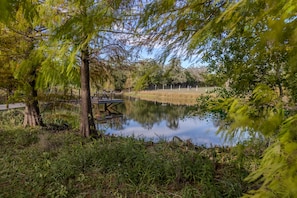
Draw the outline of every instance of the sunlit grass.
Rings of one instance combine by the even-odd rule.
[[[207,94],[215,88],[211,87],[201,87],[197,88],[193,87],[195,88],[171,89],[163,89],[144,91],[130,92],[126,92],[125,95],[134,97],[139,98],[144,100],[155,101],[163,103],[168,103],[180,105],[182,104],[189,105],[193,105],[197,103],[197,98],[203,94]]]

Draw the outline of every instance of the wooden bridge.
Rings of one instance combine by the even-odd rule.
[[[124,100],[120,99],[116,99],[104,98],[96,97],[92,97],[91,102],[92,100],[92,104],[100,104],[98,105],[103,104],[104,106],[104,110],[106,111],[113,106],[117,105],[124,102]]]

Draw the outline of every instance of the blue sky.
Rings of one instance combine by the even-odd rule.
[[[157,55],[159,55],[161,52],[161,50],[159,50],[156,48],[152,53],[148,53],[147,50],[143,50],[140,55],[140,60],[147,59],[156,59]],[[196,60],[192,61],[188,60],[181,60],[182,67],[186,68],[192,65],[195,66],[206,66],[206,63],[203,63]],[[170,58],[171,57],[167,58],[166,62],[164,63],[167,64],[169,62]],[[199,56],[198,54],[197,56]]]

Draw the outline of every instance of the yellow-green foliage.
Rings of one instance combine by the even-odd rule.
[[[297,128],[296,130],[297,120],[297,115],[293,115],[295,116],[290,117],[283,122],[278,137],[277,141],[268,148],[264,154],[261,164],[260,168],[256,171],[251,174],[247,179],[247,181],[252,181],[259,180],[264,181],[262,185],[259,189],[255,191],[251,191],[246,197],[251,197],[249,196],[258,197],[295,197],[297,194],[297,190],[296,186],[297,182],[297,140],[296,136]]]
[[[230,133],[236,129],[241,128],[242,130],[246,129],[253,129],[253,131],[259,132],[265,135],[274,135],[279,132],[279,128],[284,118],[284,113],[282,108],[281,103],[275,92],[272,91],[268,86],[264,85],[259,85],[253,92],[252,96],[247,102],[247,99],[236,98],[236,99],[229,101],[231,102],[230,107],[228,110],[228,116],[232,123],[229,129]]]
[[[265,85],[259,85],[253,92],[249,98],[240,98],[236,97],[228,98],[218,98],[209,100],[209,110],[216,111],[220,109],[225,113],[225,119],[228,126],[221,126],[222,132],[228,138],[232,138],[239,133],[248,131],[252,135],[258,134],[273,140],[271,145],[266,150],[261,161],[260,168],[256,170],[245,179],[250,182],[255,182],[261,184],[259,188],[251,191],[244,196],[251,197],[292,197],[296,196],[297,192],[296,186],[297,182],[297,127],[297,115],[287,116],[281,100],[274,91]]]

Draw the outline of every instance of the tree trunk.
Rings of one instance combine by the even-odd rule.
[[[27,103],[25,107],[25,116],[23,125],[26,126],[33,126],[31,127],[40,126],[44,126],[38,105],[38,101],[36,100],[32,102],[34,103]]]
[[[82,49],[81,52],[81,58],[82,62],[80,70],[81,90],[81,106],[80,129],[81,135],[85,137],[89,137],[91,134],[95,134],[96,130],[93,117],[90,90],[89,66],[89,57],[90,59],[89,50],[87,46],[86,48]]]
[[[31,127],[38,126],[44,126],[44,124],[41,116],[38,102],[37,97],[37,91],[35,88],[36,81],[35,81],[35,77],[36,71],[33,71],[32,73],[34,77],[34,81],[33,79],[29,84],[30,86],[31,92],[26,103],[25,110],[25,115],[23,125],[26,126],[33,126]]]

